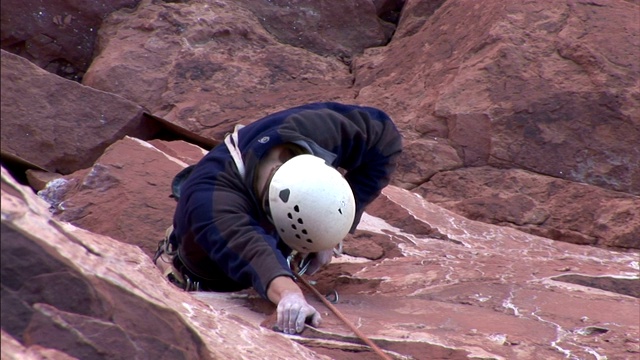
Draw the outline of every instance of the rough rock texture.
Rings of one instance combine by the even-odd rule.
[[[2,48],[7,34],[18,40],[10,49],[54,73],[72,66],[69,79],[81,65],[67,65],[88,53],[50,45],[40,10],[62,31],[71,31],[86,41],[101,24],[95,54],[82,85],[53,75],[10,53],[2,51],[2,208],[1,291],[2,359],[109,359],[113,358],[224,359],[376,359],[331,312],[310,294],[306,297],[321,310],[324,321],[318,329],[307,328],[299,337],[273,333],[274,306],[250,290],[231,294],[183,293],[167,282],[149,260],[172,218],[175,201],[169,197],[172,175],[203,157],[205,147],[216,145],[236,123],[248,123],[273,111],[310,101],[333,100],[380,107],[392,116],[404,137],[404,151],[392,183],[368,210],[355,234],[345,239],[344,254],[311,278],[322,293],[339,292],[339,310],[396,359],[636,359],[640,354],[640,75],[640,4],[636,1],[550,0],[545,2],[448,0],[303,1],[217,0],[115,2],[111,5],[60,0],[52,2],[2,2]],[[74,14],[59,11],[73,8],[95,21],[82,27]],[[42,60],[58,51],[60,60]],[[29,184],[40,196],[15,183]],[[105,17],[111,9],[126,7]]]
[[[144,0],[135,12],[117,11],[107,18],[99,33],[99,52],[82,82],[86,85],[115,93],[144,106],[152,112],[190,130],[218,140],[238,122],[247,122],[277,109],[328,98],[354,97],[354,92],[348,89],[352,81],[347,64],[334,57],[324,57],[310,51],[281,43],[261,25],[257,16],[236,1],[214,1],[194,0],[187,3],[153,3]],[[300,30],[290,29],[294,35]]]
[[[380,105],[391,113],[417,148],[430,137],[453,145],[464,164],[523,168],[544,174],[636,194],[640,194],[640,149],[635,145],[640,138],[640,94],[636,85],[639,73],[638,5],[619,0],[602,5],[587,1],[534,3],[450,0],[433,12],[438,2],[408,1],[396,33],[388,46],[373,48],[356,58],[351,75],[344,66],[300,49],[283,46],[265,31],[253,15],[236,5],[218,2],[214,5],[199,3],[140,6],[139,11],[115,13],[101,31],[100,53],[85,80],[86,84],[119,93],[194,131],[219,136],[232,125],[226,122],[251,121],[268,110],[284,107],[310,99],[340,99],[357,90],[358,102]],[[430,164],[424,164],[417,172],[424,173]],[[141,81],[127,82],[133,75]],[[242,101],[242,113],[236,110]],[[616,37],[616,46],[609,38]]]
[[[389,4],[389,10],[382,8],[378,9],[370,0],[346,0],[341,2],[340,6],[335,6],[335,2],[312,0],[277,0],[267,1],[241,0],[240,2],[252,11],[259,20],[261,25],[280,42],[308,50],[321,55],[338,57],[344,61],[349,61],[352,56],[361,53],[366,48],[386,45],[396,27],[392,24],[381,20],[378,15],[393,9],[393,4]],[[383,3],[392,3],[391,0]]]
[[[2,329],[0,340],[1,341],[0,352],[2,359],[21,360],[75,360],[78,359],[63,352],[57,350],[44,347],[37,345],[26,347],[3,330]]]
[[[433,13],[433,2],[408,0],[397,30],[388,46],[368,50],[355,61],[354,72],[359,102],[375,104],[388,110],[411,138],[443,138],[455,148],[466,166],[486,165],[522,168],[539,173],[640,195],[640,140],[640,89],[637,84],[640,73],[640,28],[638,3],[623,1],[574,1],[554,0],[542,2],[449,0]]]
[[[40,0],[2,0],[0,8],[0,45],[2,49],[15,53],[33,62],[39,66],[51,72],[73,80],[80,80],[92,61],[98,29],[104,17],[115,10],[122,8],[135,8],[140,0],[75,1],[55,0],[44,1]]]
[[[623,248],[638,248],[640,239],[640,202],[637,196],[586,185],[552,177],[541,176],[524,170],[499,170],[489,167],[477,167],[438,173],[414,191],[428,200],[475,220],[509,226],[544,237],[579,244],[600,245]]]
[[[143,121],[143,107],[116,95],[90,88],[52,74],[42,70],[23,58],[0,49],[2,63],[0,85],[2,94],[0,107],[1,125],[1,152],[27,161],[48,171],[66,174],[91,166],[109,144],[127,135],[136,136],[144,139],[148,138],[158,130],[153,124]]]
[[[638,314],[640,291],[638,256],[544,239],[512,229],[468,220],[426,201],[412,192],[389,186],[367,212],[354,238],[348,239],[350,256],[344,255],[313,277],[322,293],[335,289],[339,293],[338,309],[393,357],[408,356],[415,359],[516,358],[546,359],[602,357],[627,359],[640,353]],[[40,200],[5,176],[2,197],[3,214],[2,285],[3,289],[2,328],[27,346],[37,345],[58,349],[81,359],[106,349],[106,344],[118,343],[118,354],[134,356],[136,352],[172,351],[172,357],[190,358],[221,350],[209,343],[223,340],[229,349],[234,344],[248,352],[231,356],[251,358],[251,348],[241,342],[249,339],[259,346],[254,336],[270,342],[268,349],[275,358],[291,344],[266,330],[250,329],[263,324],[268,330],[273,322],[274,307],[251,291],[233,294],[186,294],[172,287],[151,264],[150,258],[135,247],[52,220]],[[309,294],[308,299],[323,312],[323,326],[288,338],[335,359],[371,358],[368,350],[354,345],[353,333]],[[110,337],[90,337],[94,331],[107,331]],[[382,250],[371,257],[372,242]],[[225,329],[212,335],[202,329]],[[190,342],[185,342],[183,332],[188,330]],[[227,333],[236,339],[217,339]],[[308,352],[296,358],[313,358]],[[247,338],[236,338],[240,330]],[[236,324],[227,324],[228,319],[235,319]],[[69,331],[55,330],[58,325]]]
[[[173,148],[188,154],[185,150],[200,154],[196,159],[187,157],[182,159],[176,158],[143,141],[131,137],[127,137],[110,146],[92,167],[58,179],[48,183],[46,188],[38,193],[51,205],[52,210],[60,220],[70,222],[77,226],[141,247],[151,257],[157,248],[157,243],[165,236],[165,231],[172,223],[172,215],[175,208],[175,200],[170,198],[172,177],[186,166],[194,163],[204,155],[203,150],[187,143],[179,142],[168,143],[155,140],[156,144],[169,150]]]
[[[637,3],[622,1],[600,2],[554,0],[543,3],[493,0],[480,3],[467,0],[386,2],[375,2],[376,12],[388,14],[402,7],[396,30],[388,45],[368,48],[359,56],[355,42],[346,43],[327,26],[339,18],[335,13],[361,12],[362,21],[342,23],[341,34],[362,34],[358,44],[373,44],[379,35],[362,29],[378,29],[380,21],[372,18],[369,6],[353,7],[359,2],[347,2],[339,11],[322,1],[307,3],[245,1],[194,1],[183,3],[142,2],[137,10],[112,13],[101,29],[98,54],[83,82],[87,85],[122,95],[190,131],[218,141],[237,123],[248,123],[272,111],[309,101],[334,100],[379,106],[393,116],[405,138],[405,149],[394,184],[407,189],[431,187],[430,180],[435,174],[456,169],[489,165],[496,169],[524,169],[537,174],[583,183],[636,196],[640,194],[640,91],[637,85],[640,73],[640,33]],[[563,219],[531,232],[555,239],[584,243],[639,247],[640,241],[617,240],[608,239]],[[493,214],[486,208],[476,206],[474,218],[492,220]],[[298,41],[298,22],[310,24],[303,41]],[[339,54],[341,46],[352,49],[352,59],[346,62]],[[580,200],[590,202],[589,209],[606,200],[593,197]],[[334,45],[325,52],[319,51],[332,41]],[[515,209],[507,203],[499,205]],[[318,53],[335,55],[321,57]]]
[[[19,349],[7,355],[15,358],[35,347],[55,349],[72,357],[63,357],[52,351],[54,359],[76,358],[81,359],[203,359],[232,358],[263,359],[266,348],[274,359],[288,359],[293,352],[304,358],[318,359],[322,357],[272,332],[237,317],[215,304],[205,304],[178,289],[163,278],[148,256],[138,248],[52,219],[45,202],[35,196],[31,190],[16,183],[2,168],[2,240],[1,245],[2,333],[4,353],[7,334],[24,344],[27,350]]]

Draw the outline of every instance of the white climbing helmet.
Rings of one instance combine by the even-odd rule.
[[[296,156],[287,161],[276,170],[269,185],[268,200],[272,220],[282,240],[291,248],[302,253],[309,253],[332,249],[342,241],[349,231],[354,221],[355,213],[355,199],[350,186],[339,171],[332,167],[325,164],[324,159],[311,155],[306,154]]]

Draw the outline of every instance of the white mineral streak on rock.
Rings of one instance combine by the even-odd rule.
[[[537,314],[538,310],[531,313],[534,318],[541,322],[546,323],[552,326],[556,329],[556,337],[550,344],[550,346],[566,356],[567,358],[578,359],[574,356],[573,356],[571,351],[562,347],[559,345],[564,339],[568,332],[565,330],[558,324],[548,320],[543,319],[542,317]]]
[[[356,257],[344,254],[341,255],[332,259],[331,263],[368,263],[372,262],[372,260],[362,257]]]
[[[504,334],[492,334],[488,336],[488,338],[489,340],[495,342],[500,345],[505,345],[505,344],[507,341],[507,336]]]
[[[423,244],[427,244],[433,241],[438,241],[438,240],[429,238],[417,237],[413,234],[407,233],[389,224],[383,219],[370,215],[365,212],[362,217],[357,229],[381,234],[401,236],[407,239],[414,245]]]
[[[504,308],[512,310],[514,316],[519,317],[521,316],[519,309],[515,306],[513,302],[514,296],[514,290],[510,291],[509,296],[507,299],[503,300],[502,305]]]
[[[130,139],[138,143],[147,148],[151,149],[160,153],[163,155],[168,159],[173,162],[183,167],[187,167],[189,165],[188,164],[172,156],[171,156],[160,150],[151,144],[147,142],[137,138],[127,136],[124,138]],[[203,153],[205,153],[204,150]]]

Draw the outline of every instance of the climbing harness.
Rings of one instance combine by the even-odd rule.
[[[153,257],[153,263],[158,266],[158,261],[161,261],[167,264],[163,274],[170,282],[186,291],[201,291],[201,282],[192,280],[190,276],[176,266],[176,260],[178,260],[178,249],[174,247],[170,240],[170,236],[173,231],[173,226],[170,226],[165,233],[165,237],[158,244],[157,250]]]

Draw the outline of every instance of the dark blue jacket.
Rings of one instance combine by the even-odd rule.
[[[352,228],[352,232],[358,223],[366,205],[373,201],[388,183],[395,168],[395,160],[401,149],[401,137],[391,119],[383,112],[375,108],[333,103],[314,103],[278,112],[254,122],[239,130],[239,147],[247,170],[244,178],[240,175],[227,147],[223,143],[211,150],[197,165],[180,190],[181,194],[174,218],[174,234],[180,244],[179,257],[188,269],[199,276],[220,284],[219,291],[230,291],[253,287],[263,298],[271,280],[278,276],[293,276],[285,259],[292,251],[278,237],[274,228],[268,220],[254,192],[253,184],[258,161],[274,146],[285,143],[296,143],[336,167],[347,171],[345,177],[352,187],[356,202],[356,218]]]

